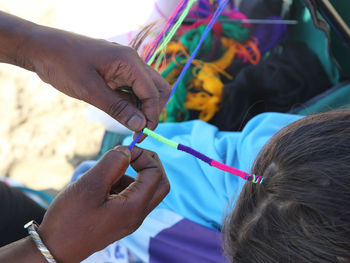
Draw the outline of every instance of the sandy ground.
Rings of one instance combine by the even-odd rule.
[[[6,176],[24,183],[29,187],[36,189],[43,189],[48,188],[61,189],[67,182],[77,164],[86,159],[91,159],[97,154],[104,131],[102,126],[84,119],[83,114],[86,104],[63,95],[50,86],[43,83],[35,74],[10,65],[0,64],[0,176]],[[56,23],[56,13],[54,0],[0,0],[0,9],[32,21],[54,27]]]

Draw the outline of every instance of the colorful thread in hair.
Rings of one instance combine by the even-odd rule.
[[[214,160],[207,156],[197,151],[192,148],[179,143],[175,142],[164,137],[147,128],[144,128],[143,133],[167,145],[176,149],[187,153],[199,159],[213,167],[240,177],[245,180],[260,184],[262,183],[263,179],[261,176],[258,176],[253,174],[249,174],[247,173]]]
[[[186,17],[189,11],[192,6],[197,0],[189,0],[189,1],[185,9],[182,13],[178,20],[177,20],[175,24],[168,34],[166,36],[163,41],[160,45],[147,63],[149,64],[147,65],[151,65],[159,52],[164,49],[168,43],[173,37],[180,26]]]
[[[187,1],[182,0],[175,9],[173,13],[167,22],[163,29],[157,37],[152,43],[147,51],[145,60],[150,66],[154,61],[159,52],[165,48],[168,43],[172,38],[186,17],[189,11],[192,6],[197,0],[191,0]],[[183,7],[187,3],[186,7],[178,19],[177,18]],[[163,38],[165,37],[162,43],[160,44]]]
[[[172,27],[178,17],[184,6],[187,2],[187,0],[181,0],[176,7],[164,26],[162,30],[158,35],[153,41],[146,49],[145,52],[144,61],[147,62],[151,59],[152,55],[156,52],[157,48],[164,37],[169,31]]]
[[[215,12],[210,22],[205,29],[205,30],[197,46],[191,55],[183,69],[180,74],[171,91],[171,93],[166,102],[164,106],[164,108],[175,91],[178,85],[185,73],[187,71],[196,55],[201,46],[201,45],[213,26],[221,13],[225,7],[228,1],[229,0],[222,0],[219,6]],[[137,142],[141,137],[143,133],[141,132],[132,142],[129,146],[129,150],[133,149],[132,148]],[[184,15],[183,20],[185,17]],[[193,0],[194,3],[195,0]]]

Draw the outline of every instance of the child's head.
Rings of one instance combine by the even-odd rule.
[[[224,230],[226,251],[236,263],[250,262],[262,262],[266,263],[281,262],[346,262],[350,261],[350,112],[335,111],[327,113],[310,116],[291,124],[277,133],[263,149],[257,158],[251,173],[264,176],[263,184],[246,183],[240,196],[232,215],[228,219]]]

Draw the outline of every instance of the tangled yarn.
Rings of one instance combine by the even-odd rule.
[[[199,111],[199,119],[205,121],[209,121],[219,109],[222,95],[223,84],[222,77],[231,80],[234,78],[224,70],[233,63],[236,56],[241,59],[246,63],[256,65],[260,60],[260,52],[257,46],[257,39],[252,37],[249,25],[244,25],[241,23],[226,23],[216,22],[213,27],[212,33],[205,39],[198,53],[198,57],[202,57],[203,60],[194,60],[191,67],[179,84],[176,91],[167,105],[166,110],[162,115],[161,120],[171,122],[189,120],[189,110]],[[176,41],[169,42],[166,53],[167,61],[167,67],[163,70],[161,74],[169,83],[173,83],[188,57],[196,47],[206,25],[210,19],[201,19],[189,26],[182,26],[181,37]],[[215,46],[214,52],[219,54],[213,60],[209,61],[205,60],[206,55],[211,54]],[[226,18],[229,16],[222,16],[221,17]]]

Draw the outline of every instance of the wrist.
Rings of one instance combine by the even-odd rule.
[[[32,240],[30,236],[27,237],[22,239],[2,247],[0,247],[0,262],[15,263],[48,263],[45,259],[37,249],[35,244]]]
[[[53,263],[57,263],[57,262],[50,252],[47,247],[42,240],[42,239],[37,231],[38,226],[36,222],[33,220],[29,222],[24,226],[27,230],[28,228],[28,232],[35,244],[37,248],[47,261],[48,262]]]
[[[38,26],[37,24],[24,20],[15,16],[10,15],[0,11],[0,62],[8,63],[25,68],[32,71],[28,55],[32,53],[29,47],[33,33]]]
[[[75,250],[69,249],[74,246],[69,245],[70,240],[62,237],[61,235],[54,231],[45,231],[42,226],[39,226],[37,230],[37,231],[40,236],[42,240],[42,241],[50,252],[56,261],[60,263],[76,263],[80,262],[86,258],[84,257],[80,257],[79,254],[79,250]]]
[[[33,260],[33,262],[43,263],[47,263],[46,259],[44,257],[37,248],[35,243],[31,237],[29,236],[23,239],[23,250],[26,251],[26,257]],[[28,262],[31,262],[29,259]]]

